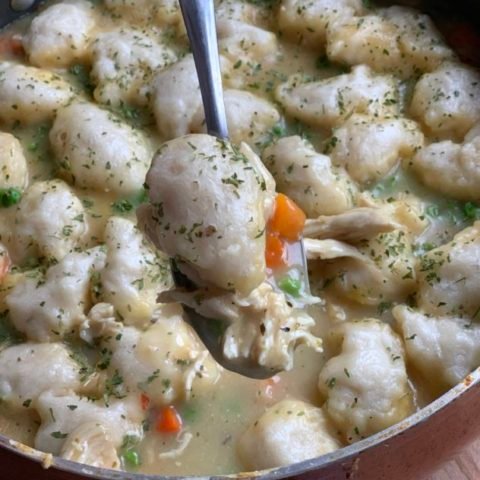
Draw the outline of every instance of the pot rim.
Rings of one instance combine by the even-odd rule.
[[[168,476],[144,474],[113,470],[89,466],[54,456],[34,449],[0,434],[0,447],[35,462],[42,464],[44,468],[52,468],[86,478],[97,480],[223,480],[230,479],[245,480],[251,478],[258,480],[278,480],[301,474],[340,462],[346,465],[352,462],[360,454],[405,433],[424,422],[428,421],[433,416],[439,414],[448,405],[452,404],[474,386],[480,384],[480,366],[470,374],[461,382],[434,401],[400,422],[374,435],[325,455],[298,463],[273,469],[251,472],[246,472],[224,475],[176,476]]]

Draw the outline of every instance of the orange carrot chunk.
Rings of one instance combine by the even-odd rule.
[[[18,38],[11,36],[0,36],[0,53],[8,54],[17,56],[21,56],[25,54],[23,47],[22,41]]]
[[[274,214],[269,223],[268,228],[270,232],[275,233],[291,241],[295,241],[299,239],[303,231],[305,223],[306,217],[304,213],[290,198],[283,194],[279,193],[276,197]]]
[[[178,433],[182,428],[182,421],[180,416],[174,406],[166,406],[161,409],[156,423],[156,431],[160,433]]]
[[[265,257],[267,268],[274,269],[286,266],[287,260],[286,255],[286,251],[284,242],[276,235],[272,233],[268,232],[266,238],[266,246]]]
[[[150,400],[148,396],[146,394],[142,393],[140,397],[140,402],[142,410],[144,410],[144,411],[148,409],[150,404]]]

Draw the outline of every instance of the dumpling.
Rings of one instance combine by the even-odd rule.
[[[341,444],[330,421],[322,409],[301,401],[288,399],[275,404],[259,417],[241,436],[238,443],[238,451],[244,465],[251,471],[262,470],[289,465],[329,453],[341,447]]]
[[[190,133],[190,125],[193,117],[202,104],[202,102],[194,60],[192,55],[188,55],[171,66],[157,73],[154,78],[152,84],[152,103],[158,129],[163,138],[167,140],[175,138]],[[177,93],[174,95],[170,94],[173,90]]]
[[[167,405],[177,400],[185,400],[212,388],[220,378],[222,368],[216,363],[200,341],[192,329],[182,318],[182,308],[178,305],[163,306],[156,319],[156,323],[144,331],[140,331],[133,327],[125,327],[111,320],[104,321],[100,325],[102,351],[108,360],[108,370],[111,375],[120,375],[123,381],[119,389],[120,395],[136,393],[139,398],[142,392],[148,396],[153,405]]]
[[[463,143],[459,144],[448,140],[430,144],[416,153],[412,159],[404,162],[404,166],[411,169],[425,185],[440,193],[459,200],[471,200],[476,201],[480,200],[480,124],[476,124],[467,134]]]
[[[168,255],[177,259],[181,268],[187,268],[200,282],[209,283],[228,290],[233,289],[248,293],[260,284],[265,278],[265,226],[273,207],[274,184],[257,157],[244,143],[239,150],[228,142],[203,134],[185,136],[165,143],[156,155],[146,181],[149,191],[150,205],[141,208],[138,215],[140,223],[154,244]]]
[[[143,134],[120,120],[111,113],[90,103],[75,103],[59,111],[50,133],[50,141],[61,171],[73,184],[81,188],[114,193],[118,195],[127,195],[136,193],[141,190],[151,161],[151,148],[146,138]]]
[[[458,233],[451,242],[429,251],[420,258],[417,269],[418,286],[417,295],[418,306],[424,312],[437,316],[445,316],[450,315],[470,318],[474,318],[479,312],[478,297],[480,293],[480,222],[475,222],[473,226]]]
[[[21,145],[19,141],[16,137],[9,133],[0,132],[0,188],[5,189],[15,187],[22,190],[26,187],[28,180],[28,173],[27,162]]]
[[[217,29],[220,53],[230,60],[234,65],[238,62],[242,63],[244,68],[250,62],[261,63],[265,66],[273,65],[280,51],[276,35],[271,32],[245,22],[231,19],[221,18],[217,20]],[[239,74],[244,69],[240,68]]]
[[[474,369],[480,365],[480,326],[465,319],[454,317],[433,317],[402,305],[394,307],[393,314],[403,336],[408,361],[421,373],[425,382],[437,391],[443,391],[458,384]]]
[[[366,65],[379,72],[402,74],[406,64],[398,43],[398,32],[394,24],[378,15],[371,15],[360,17],[347,17],[330,24],[327,30],[327,54],[329,59],[340,64],[351,65]]]
[[[76,329],[84,319],[90,302],[89,295],[89,288],[93,272],[101,270],[104,266],[105,256],[100,246],[84,252],[68,254],[57,264],[49,268],[44,276],[39,270],[30,272],[10,290],[5,300],[10,313],[10,318],[15,328],[26,335],[29,340],[40,342],[48,342],[57,341]]]
[[[352,17],[362,13],[364,9],[361,0],[283,0],[278,11],[278,25],[280,33],[295,42],[305,44],[318,50],[323,49],[326,39],[326,34],[328,26],[336,23],[339,19]]]
[[[33,67],[29,67],[9,62],[0,62],[0,119],[5,122],[10,123],[17,121],[28,124],[48,120],[54,117],[58,109],[67,104],[75,95],[73,88],[59,76],[49,71]]]
[[[105,0],[105,4],[115,15],[126,19],[130,22],[143,23],[149,25],[172,26],[176,25],[182,21],[182,17],[178,0]]]
[[[328,360],[320,373],[318,387],[325,400],[323,408],[347,442],[352,443],[382,430],[398,422],[413,413],[413,403],[405,366],[405,354],[401,340],[389,325],[373,319],[367,319],[343,324],[332,334],[341,345],[340,353]]]
[[[471,127],[480,120],[480,74],[474,69],[463,64],[451,62],[446,62],[437,69],[431,73],[424,74],[415,86],[410,106],[410,112],[413,117],[419,120],[430,134],[441,138],[461,140]]]
[[[286,83],[280,85],[275,92],[276,99],[285,109],[287,114],[313,127],[329,128],[342,124],[352,113],[361,113],[380,118],[397,115],[399,111],[398,85],[396,80],[391,76],[375,75],[368,66],[357,66],[349,73],[318,81],[303,83],[295,76],[291,77]]]
[[[62,343],[40,344],[26,342],[10,347],[0,352],[0,397],[10,405],[17,407],[31,408],[32,404],[44,391],[69,389],[76,392],[80,386],[79,366],[72,358],[71,354]]]
[[[476,324],[468,323],[462,318],[443,317],[435,318],[404,306],[396,306],[393,312],[405,340],[408,360],[421,374],[427,385],[437,393],[442,393],[449,388],[453,387],[463,380],[476,368],[480,365],[480,330]]]
[[[243,141],[254,147],[274,125],[278,123],[280,119],[280,115],[276,108],[268,101],[249,92],[240,90],[226,89],[224,93],[224,101],[227,119],[229,138],[233,144],[239,144]],[[193,133],[206,132],[204,108],[200,107],[195,116],[194,116],[189,130]]]
[[[132,28],[121,28],[98,35],[92,45],[93,65],[91,75],[96,86],[94,97],[98,102],[115,106],[123,103],[143,105],[147,104],[151,94],[150,87],[151,78],[154,72],[165,67],[176,59],[174,52],[160,42],[159,33],[149,33],[145,30]]]
[[[164,294],[160,298],[167,297],[169,301],[176,301],[188,305],[206,318],[212,318],[226,322],[226,329],[222,336],[224,357],[231,360],[240,359],[249,359],[273,371],[282,370],[289,370],[293,368],[295,348],[302,344],[318,352],[322,352],[322,340],[311,333],[316,321],[305,310],[293,307],[283,293],[274,290],[270,283],[264,282],[247,296],[208,288],[196,290],[192,292],[175,291]],[[321,303],[320,299],[313,297],[311,303]]]
[[[60,260],[75,249],[84,237],[88,229],[83,206],[80,200],[63,181],[57,179],[33,183],[25,193],[22,199],[16,208],[14,223],[10,241],[10,252],[16,262],[20,262],[32,255],[50,260]]]
[[[188,54],[181,60],[159,72],[154,77],[152,83],[152,106],[159,132],[166,141],[192,132],[192,121],[195,116],[202,116],[198,119],[200,123],[203,119],[203,106],[196,69],[192,55]],[[230,62],[221,56],[220,58],[222,71],[224,75],[230,71]],[[172,95],[173,90],[176,94]]]
[[[380,72],[394,73],[404,78],[437,68],[442,62],[454,58],[453,53],[446,45],[430,18],[412,9],[401,7],[393,7],[379,10],[374,14],[361,17],[347,17],[329,24],[327,31],[327,52],[329,59],[342,64],[353,65],[365,64]]]
[[[431,71],[438,67],[444,61],[453,59],[455,56],[453,52],[446,44],[430,17],[414,9],[401,6],[394,6],[379,10],[380,15],[394,24],[398,32],[397,36],[399,44],[403,57],[403,62],[411,65],[413,73]]]
[[[333,215],[349,209],[353,206],[353,202],[356,191],[356,187],[343,169],[332,166],[330,158],[315,151],[313,146],[299,136],[283,137],[271,146],[265,149],[262,155],[263,161],[275,179],[278,190],[286,194],[299,205],[309,218],[314,218],[323,215]]]
[[[151,323],[156,305],[157,295],[171,284],[168,262],[146,240],[132,221],[118,217],[111,217],[107,222],[104,237],[106,248],[106,266],[100,273],[97,288],[100,300],[112,304],[117,314],[126,324],[141,327]]]
[[[93,10],[93,6],[89,1],[77,0],[75,2],[54,4],[44,10],[34,17],[27,33],[23,38],[23,44],[31,64],[39,67],[52,68],[67,67],[73,63],[85,61],[89,54],[89,44],[95,24],[95,16]]]
[[[76,431],[82,424],[102,425],[108,434],[108,438],[116,449],[120,447],[125,436],[130,435],[141,439],[143,434],[142,425],[143,415],[137,398],[128,398],[120,400],[109,400],[107,405],[102,401],[93,401],[89,399],[80,397],[70,392],[44,392],[35,403],[35,407],[40,416],[41,424],[35,438],[35,448],[56,455],[60,454],[63,444],[70,441],[69,434]]]
[[[378,181],[396,166],[400,158],[410,158],[419,149],[423,146],[424,138],[420,129],[416,123],[405,118],[391,119],[375,119],[362,115],[352,115],[343,125],[334,131],[329,143],[331,147],[329,154],[334,164],[343,167],[354,180],[363,185]]]

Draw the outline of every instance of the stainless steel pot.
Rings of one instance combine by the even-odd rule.
[[[77,480],[85,479],[112,480],[189,480],[199,478],[216,480],[225,479],[239,479],[274,480],[288,478],[298,480],[426,480],[439,465],[452,458],[474,438],[480,434],[480,384],[480,369],[477,369],[462,382],[425,408],[398,424],[373,436],[327,455],[290,466],[267,471],[224,476],[200,477],[168,477],[144,475],[113,471],[86,466],[40,452],[0,435],[0,480]],[[464,18],[469,25],[480,20],[480,3],[475,0],[459,0],[454,3],[449,0],[426,0],[421,7],[430,13],[449,18]],[[467,53],[471,60],[480,59],[480,45],[472,45],[472,51]],[[0,23],[8,0],[0,0]],[[397,1],[387,3],[418,5],[417,0]],[[474,25],[478,32],[479,26]]]

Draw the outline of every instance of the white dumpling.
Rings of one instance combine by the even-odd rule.
[[[12,346],[0,352],[0,397],[10,405],[27,408],[31,407],[33,402],[45,391],[50,390],[58,391],[64,389],[76,390],[80,387],[79,366],[72,358],[71,354],[62,343],[38,344],[26,342],[18,345]]]
[[[368,66],[357,66],[349,73],[318,81],[303,83],[295,76],[291,77],[288,81],[277,88],[275,95],[277,100],[285,109],[287,114],[311,126],[328,128],[336,126],[342,123],[353,113],[362,113],[377,117],[384,117],[393,116],[399,113],[398,85],[396,80],[391,76],[375,75]]]
[[[327,36],[327,52],[329,59],[341,64],[354,65],[364,64],[380,72],[394,73],[402,77],[407,77],[437,68],[442,62],[453,58],[453,53],[445,44],[429,17],[414,10],[402,7],[392,7],[364,17],[347,17],[329,24]]]
[[[103,401],[93,401],[87,398],[80,397],[70,392],[44,392],[35,403],[35,407],[40,416],[41,423],[35,438],[35,448],[56,455],[60,453],[63,445],[70,434],[84,424],[95,424],[104,426],[110,440],[115,447],[119,448],[125,436],[129,435],[141,438],[143,434],[142,426],[143,414],[140,407],[140,403],[137,398],[128,398],[120,400],[108,400],[108,405]]]
[[[150,26],[153,24],[162,26],[175,25],[182,21],[181,11],[178,0],[105,0],[105,4],[115,15],[125,19],[130,23],[143,23]]]
[[[150,323],[157,303],[157,295],[170,285],[169,268],[165,258],[160,258],[160,253],[155,251],[153,247],[131,221],[120,217],[111,217],[107,222],[104,238],[107,251],[106,256],[106,265],[100,274],[98,287],[100,299],[113,305],[118,316],[127,324],[132,324],[141,327]]]
[[[177,400],[185,400],[212,388],[219,379],[222,369],[213,359],[192,329],[182,318],[182,308],[178,305],[162,306],[155,324],[144,331],[140,331],[133,327],[125,327],[117,323],[111,323],[103,332],[102,348],[109,360],[109,373],[119,372],[123,380],[119,393],[124,394],[137,393],[139,397],[142,392],[148,396],[153,405],[167,405]]]
[[[239,21],[260,27],[266,28],[274,22],[271,14],[272,10],[268,4],[263,5],[259,2],[246,2],[242,0],[220,0],[215,9],[215,15],[217,22],[220,20],[234,20]]]
[[[28,124],[48,120],[54,117],[58,109],[67,104],[74,96],[74,92],[71,86],[59,76],[47,70],[17,64],[9,62],[0,62],[0,120],[11,123],[17,121]]]
[[[458,317],[432,317],[402,305],[394,307],[393,314],[403,336],[408,362],[414,366],[422,375],[427,384],[442,390],[454,386],[461,381],[474,369],[480,365],[480,326]]]
[[[62,172],[70,179],[71,183],[81,188],[107,192],[111,191],[119,195],[127,195],[136,193],[142,188],[151,159],[151,148],[146,138],[142,133],[123,122],[108,111],[100,108],[90,103],[75,103],[59,111],[50,133],[50,141],[58,164]]]
[[[452,241],[428,252],[421,257],[417,269],[418,284],[417,299],[418,305],[421,310],[427,313],[438,316],[452,315],[472,318],[476,316],[479,310],[478,297],[480,293],[480,222],[476,222],[473,226],[465,229],[457,234]]]
[[[296,42],[308,45],[318,50],[324,47],[328,25],[333,24],[341,18],[348,18],[362,13],[364,9],[361,0],[318,0],[314,1],[308,0],[283,0],[278,11],[278,26],[281,33]]]
[[[203,106],[195,64],[192,54],[188,54],[181,60],[157,73],[152,80],[152,107],[159,132],[166,141],[190,133],[191,133],[192,119],[197,115],[203,114]],[[222,56],[220,58],[222,71],[225,75],[230,69],[230,63]],[[176,94],[172,95],[173,90]]]
[[[341,344],[341,353],[329,359],[320,372],[318,387],[325,400],[324,409],[343,436],[350,444],[384,429],[400,421],[413,412],[413,404],[406,371],[404,350],[401,340],[389,325],[373,319],[360,320],[362,321],[349,322],[340,326],[338,331],[332,333]]]
[[[447,139],[463,139],[463,137],[474,124],[480,120],[480,74],[474,69],[463,64],[451,62],[446,62],[437,69],[431,73],[424,74],[415,86],[410,106],[410,112],[413,117],[419,120],[430,134]]]
[[[264,67],[269,65],[273,65],[279,53],[279,46],[277,38],[274,33],[242,21],[225,19],[217,19],[217,28],[219,43],[219,52],[235,64],[238,62],[247,64],[249,62],[261,63]]]
[[[397,36],[398,41],[403,57],[403,62],[408,64],[414,73],[421,71],[431,71],[438,67],[441,63],[454,57],[454,53],[446,44],[430,17],[414,9],[401,6],[393,6],[379,11],[380,15],[387,19],[394,24],[398,31]]]
[[[44,276],[39,270],[30,272],[10,290],[5,300],[10,313],[10,318],[15,328],[26,335],[29,340],[41,342],[47,342],[59,340],[66,334],[75,330],[84,319],[90,303],[89,294],[89,287],[93,273],[104,267],[105,255],[99,246],[95,248],[81,253],[71,253],[66,256],[57,264],[49,268]]]
[[[122,28],[101,34],[94,41],[92,45],[93,65],[91,76],[96,86],[94,97],[98,102],[110,105],[118,105],[124,103],[130,103],[142,105],[146,104],[151,94],[150,87],[150,81],[153,74],[157,69],[161,69],[174,61],[176,57],[173,51],[161,43],[159,33],[151,32],[137,28]]]
[[[327,54],[329,59],[340,64],[351,65],[367,65],[376,71],[383,72],[401,74],[406,65],[403,55],[398,44],[398,31],[393,23],[377,15],[371,15],[360,17],[347,17],[329,25],[327,37]]]
[[[255,421],[241,436],[238,443],[238,452],[245,466],[251,471],[286,466],[323,455],[342,447],[329,420],[322,409],[301,401],[287,399],[272,406]]]
[[[32,255],[58,261],[77,247],[88,230],[82,203],[65,182],[55,179],[32,184],[27,190],[16,208],[11,237],[9,241],[11,254],[18,263]]]
[[[294,307],[282,292],[277,292],[268,282],[264,282],[247,295],[209,289],[208,287],[190,292],[178,291],[166,292],[169,301],[176,301],[189,306],[206,318],[218,319],[225,322],[227,327],[222,337],[224,357],[231,360],[240,359],[251,359],[256,363],[274,371],[292,369],[294,364],[294,351],[300,345],[304,345],[318,352],[322,352],[322,340],[310,332],[315,324],[315,320],[303,309]],[[311,297],[312,303],[320,303],[320,299]]]
[[[23,190],[26,186],[28,181],[28,173],[27,162],[21,145],[19,141],[16,137],[9,133],[0,132],[0,188],[3,189],[11,188],[15,187]]]
[[[480,124],[476,124],[466,135],[464,142],[460,144],[447,140],[431,144],[420,150],[412,159],[405,163],[406,167],[411,169],[423,183],[436,191],[459,200],[471,200],[476,201],[480,200]]]
[[[404,118],[392,119],[375,119],[362,115],[352,115],[344,124],[333,132],[333,137],[329,140],[330,149],[329,153],[334,164],[343,167],[354,180],[363,185],[380,180],[393,169],[401,158],[410,158],[423,144],[424,139],[421,130],[415,122]]]
[[[88,50],[92,32],[95,26],[95,18],[92,5],[89,1],[77,0],[75,2],[54,4],[44,10],[34,17],[26,34],[23,38],[23,44],[31,64],[39,67],[52,68],[67,67],[76,61],[84,61],[89,54]]]
[[[316,152],[310,144],[299,136],[284,137],[263,151],[262,158],[265,164],[275,179],[278,190],[286,194],[299,205],[309,218],[314,218],[323,215],[333,215],[352,208],[356,188],[344,170],[333,166],[329,157]]]
[[[181,60],[177,62],[168,68],[156,74],[152,83],[152,103],[158,129],[161,135],[168,140],[190,133],[190,126],[192,118],[202,104],[197,74],[192,54],[188,55]],[[173,90],[176,94],[172,95]]]
[[[239,90],[227,89],[224,93],[224,101],[227,119],[229,138],[234,144],[245,142],[254,147],[274,125],[278,123],[280,119],[280,115],[276,108],[268,101],[249,92]],[[190,128],[190,132],[195,133],[206,132],[205,119],[203,107],[200,107],[193,119]]]
[[[208,135],[197,134],[182,137],[165,143],[159,150],[154,159],[146,181],[149,192],[150,205],[142,207],[139,217],[140,222],[153,243],[164,252],[180,261],[180,265],[193,270],[200,280],[229,290],[234,289],[249,293],[265,279],[265,226],[272,209],[274,187],[268,173],[263,171],[261,161],[244,143],[239,150],[228,142]]]

